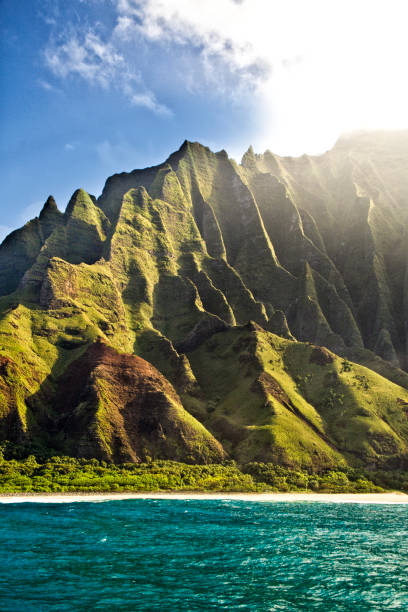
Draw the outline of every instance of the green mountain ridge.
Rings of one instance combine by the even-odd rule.
[[[241,462],[266,461],[315,470],[346,465],[388,469],[408,469],[408,172],[408,132],[364,132],[341,137],[333,149],[320,156],[280,157],[268,151],[258,156],[250,147],[239,165],[223,151],[215,153],[198,143],[186,142],[160,166],[110,176],[98,200],[81,189],[75,192],[63,214],[50,195],[39,216],[8,236],[0,247],[0,438],[27,447],[48,447],[60,453],[120,462],[167,458],[190,462],[214,462],[229,457]]]

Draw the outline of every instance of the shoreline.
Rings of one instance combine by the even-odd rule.
[[[392,505],[397,504],[408,504],[408,495],[401,492],[377,493],[315,493],[301,492],[273,493],[205,492],[134,492],[112,493],[88,493],[84,492],[72,493],[36,493],[0,494],[0,504],[23,503],[61,503],[119,501],[133,499],[185,500],[228,500],[258,502],[312,502],[335,503],[384,504]]]

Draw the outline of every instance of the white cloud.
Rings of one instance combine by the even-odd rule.
[[[60,89],[54,85],[43,79],[37,79],[37,84],[43,89],[50,92],[57,93],[61,93]]]
[[[241,76],[255,82],[269,72],[265,69],[296,57],[303,50],[305,39],[304,31],[305,19],[310,13],[310,4],[302,1],[277,2],[273,0],[253,0],[239,3],[231,0],[144,0],[117,0],[117,8],[119,15],[116,31],[117,35],[124,34],[129,37],[132,32],[150,41],[183,45],[190,44],[199,49],[202,58],[209,59],[220,58],[230,70],[241,72]],[[319,6],[324,6],[324,2],[318,1]]]
[[[406,34],[408,6],[405,0],[228,0],[110,0],[117,16],[110,29],[67,29],[64,36],[47,45],[45,60],[52,73],[62,80],[77,77],[94,86],[119,90],[131,105],[142,106],[159,115],[172,114],[161,99],[170,91],[216,94],[231,102],[245,105],[258,121],[258,130],[253,139],[256,148],[269,148],[282,153],[318,152],[330,146],[341,131],[367,127],[408,127],[408,86],[405,78],[408,41]],[[149,48],[162,50],[149,66],[141,58],[148,57]],[[143,82],[155,83],[149,88]]]
[[[257,99],[260,129],[257,143],[272,147],[286,145],[289,150],[329,146],[340,131],[352,128],[371,127],[404,127],[408,125],[408,89],[405,77],[405,63],[408,51],[406,29],[408,6],[404,0],[331,0],[244,0],[240,2],[228,0],[117,0],[118,20],[115,33],[127,40],[140,37],[149,42],[162,45],[191,46],[196,49],[203,72],[200,78],[208,80],[224,94],[229,87],[232,94],[250,90]],[[226,80],[226,74],[236,80]]]
[[[66,143],[64,146],[64,149],[67,151],[71,151],[75,149],[75,145],[70,143]]]
[[[81,77],[91,84],[97,84],[105,88],[109,86],[116,75],[117,70],[124,67],[124,59],[114,48],[110,43],[103,43],[97,35],[90,31],[80,38],[77,32],[73,31],[64,40],[50,45],[45,50],[44,54],[46,64],[56,76],[64,79],[68,76],[76,75]]]
[[[114,33],[115,35],[123,40],[127,40],[128,38],[132,37],[134,32],[135,26],[135,21],[130,17],[125,15],[123,16],[119,16],[117,21],[117,25],[115,26]]]
[[[104,89],[118,89],[129,101],[131,105],[142,106],[160,115],[171,115],[170,109],[156,100],[155,94],[144,86],[140,74],[130,68],[128,63],[112,42],[102,40],[101,36],[91,30],[82,33],[78,28],[69,28],[67,32],[57,40],[50,41],[44,52],[45,63],[55,76],[62,80],[78,77],[92,86],[98,86]],[[51,87],[45,80],[40,83],[45,88],[51,89]]]
[[[158,114],[170,116],[173,113],[166,106],[161,104],[157,102],[155,95],[151,92],[145,92],[143,93],[132,93],[130,96],[130,103],[135,106],[141,106],[153,111]]]
[[[55,18],[47,16],[43,16],[43,18],[44,22],[48,25],[53,26],[57,25],[57,21]]]

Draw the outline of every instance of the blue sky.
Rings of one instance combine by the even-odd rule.
[[[331,147],[341,131],[367,127],[406,127],[407,97],[404,60],[407,54],[405,30],[406,12],[404,1],[370,2],[280,0],[0,0],[1,34],[1,177],[2,191],[0,238],[37,214],[48,195],[52,194],[63,211],[73,191],[79,187],[99,196],[106,178],[114,173],[161,162],[186,139],[197,140],[217,151],[223,147],[237,160],[251,143],[259,152],[268,148],[280,154],[320,153]]]

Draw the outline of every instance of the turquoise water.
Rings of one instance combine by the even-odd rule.
[[[144,610],[176,611],[205,610],[308,610],[337,611],[408,610],[408,506],[304,503],[270,503],[212,500],[148,500],[138,499],[97,503],[86,502],[57,504],[0,504],[0,611],[5,612],[33,611]]]

